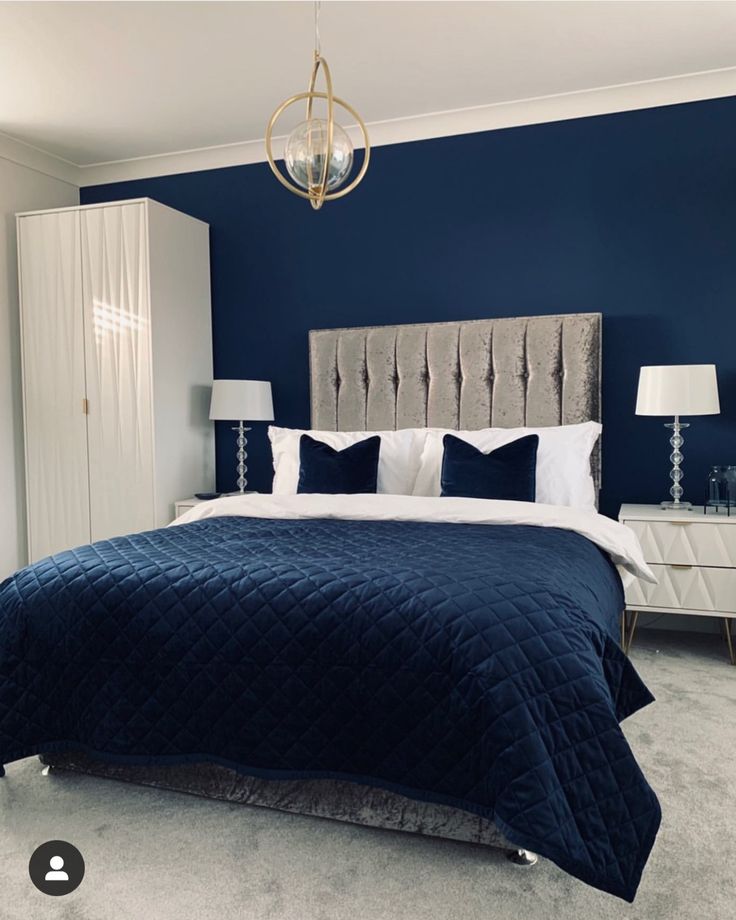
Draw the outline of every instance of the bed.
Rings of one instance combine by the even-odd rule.
[[[660,821],[659,806],[617,724],[652,699],[616,642],[623,595],[615,562],[643,575],[637,547],[613,521],[544,506],[481,502],[468,511],[468,500],[379,496],[249,496],[212,503],[181,526],[109,541],[53,557],[24,570],[0,586],[0,762],[38,753],[52,770],[73,770],[308,814],[504,847],[523,861],[537,851],[587,883],[632,901]],[[577,315],[320,331],[310,333],[312,427],[331,431],[569,424],[599,419],[601,316]],[[600,452],[594,453],[591,467],[599,483]],[[68,718],[57,715],[61,698]]]

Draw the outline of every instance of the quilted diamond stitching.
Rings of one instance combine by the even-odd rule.
[[[623,598],[614,568],[593,544],[572,533],[541,528],[382,522],[276,521],[221,518],[105,542],[55,556],[21,572],[0,589],[0,760],[20,757],[54,743],[143,757],[211,755],[251,768],[348,775],[411,790],[496,818],[510,839],[538,850],[583,879],[624,897],[632,897],[658,821],[659,809],[617,725],[617,706],[623,690],[631,710],[651,699],[612,640]]]

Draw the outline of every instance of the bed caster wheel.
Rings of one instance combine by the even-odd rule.
[[[51,773],[53,768],[49,765],[46,765],[41,771],[41,775],[44,776],[49,776]]]
[[[507,852],[507,857],[510,862],[518,866],[529,867],[535,865],[538,861],[538,856],[533,852],[523,849],[516,849],[511,851]]]

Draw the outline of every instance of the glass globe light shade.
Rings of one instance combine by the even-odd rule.
[[[297,185],[308,191],[319,186],[328,146],[328,122],[323,119],[313,118],[298,125],[289,136],[286,143],[284,155],[285,165],[289,175]],[[327,191],[332,191],[339,187],[345,180],[350,172],[353,162],[353,145],[347,133],[337,124],[333,122],[333,135],[332,152],[327,172]]]

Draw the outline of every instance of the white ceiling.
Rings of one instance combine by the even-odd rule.
[[[312,52],[312,3],[305,2],[0,2],[0,132],[81,166],[259,139],[274,106],[287,96],[306,88]],[[501,103],[736,67],[736,2],[398,2],[332,0],[321,5],[322,48],[332,68],[336,90],[373,123],[436,112]]]

